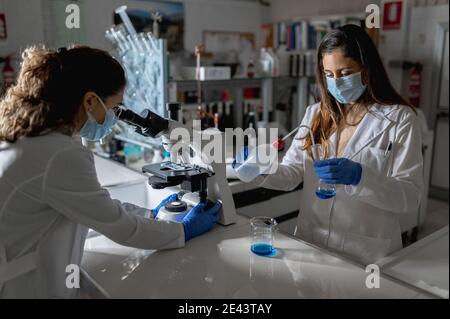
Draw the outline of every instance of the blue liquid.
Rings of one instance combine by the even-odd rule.
[[[264,256],[275,256],[276,254],[276,249],[271,245],[263,243],[256,243],[251,246],[251,251],[257,255]]]
[[[332,191],[323,190],[319,190],[317,191],[316,192],[316,196],[321,199],[328,199],[334,197],[336,195],[336,191],[332,190]]]

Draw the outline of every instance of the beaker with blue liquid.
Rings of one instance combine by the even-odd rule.
[[[269,217],[253,217],[250,221],[251,228],[252,232],[251,251],[255,254],[260,256],[271,257],[276,256],[276,249],[274,246],[274,234],[277,224],[276,219]]]
[[[320,179],[319,184],[316,190],[316,196],[321,199],[329,199],[334,197],[335,195],[336,197],[336,188],[335,184],[330,184],[326,183],[321,180]]]
[[[316,196],[321,199],[328,199],[332,198],[336,196],[336,185],[327,183],[320,179],[318,185],[316,189]],[[324,160],[330,158],[332,158],[325,155],[325,149],[319,144],[314,144],[312,150],[313,155],[313,159],[314,161],[319,160]]]

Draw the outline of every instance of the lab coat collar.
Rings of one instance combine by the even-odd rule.
[[[400,108],[398,104],[394,105],[382,105],[375,103],[369,108],[369,112],[373,114],[379,115],[389,120],[393,121],[392,117],[392,113]]]
[[[343,154],[343,157],[350,159],[354,158],[360,151],[368,145],[376,138],[386,130],[394,123],[393,112],[400,107],[397,105],[390,106],[375,104],[373,104],[369,109],[368,113],[366,114],[348,143]]]

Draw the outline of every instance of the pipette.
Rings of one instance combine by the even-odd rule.
[[[308,129],[311,138],[312,144],[313,156],[316,160],[317,156],[316,151],[316,146],[313,133],[310,127],[306,125],[299,125],[290,132],[285,136],[274,141],[272,145],[278,150],[280,151],[280,150],[284,149],[284,141],[299,130],[299,129],[304,128]]]
[[[265,174],[270,174],[276,171],[278,159],[277,153],[284,148],[284,142],[288,137],[292,135],[301,128],[307,128],[311,136],[313,142],[312,149],[313,157],[316,158],[316,144],[314,143],[314,139],[312,131],[307,125],[300,125],[290,132],[283,138],[280,137],[271,144],[261,144],[255,148],[249,149],[250,154],[242,156],[244,157],[243,162],[239,162],[240,166],[236,166],[237,162],[236,160],[232,165],[237,177],[244,182],[249,182],[256,178],[258,175]]]
[[[130,35],[136,35],[136,31],[129,17],[126,12],[127,6],[124,5],[119,7],[115,10],[115,12],[117,15],[118,13],[121,18],[125,27]]]

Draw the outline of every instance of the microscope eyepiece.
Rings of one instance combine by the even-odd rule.
[[[168,120],[165,119],[147,109],[140,115],[132,111],[121,106],[119,106],[114,108],[114,112],[117,118],[122,121],[132,126],[136,127],[138,133],[142,135],[147,136],[154,138],[159,136],[162,133],[168,129]]]

